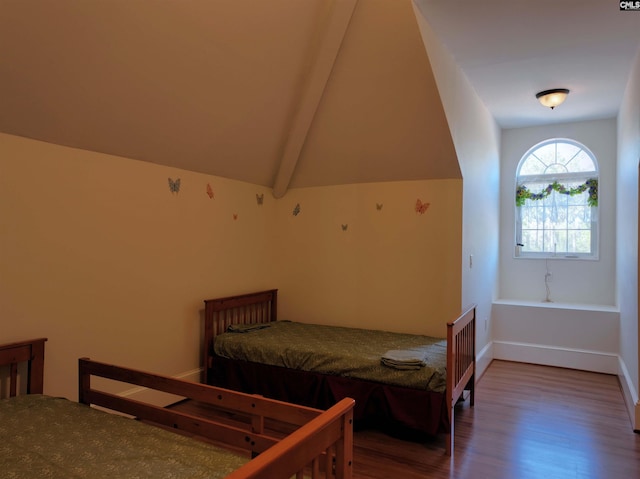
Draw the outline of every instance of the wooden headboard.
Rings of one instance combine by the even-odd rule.
[[[48,338],[40,338],[31,340],[1,345],[0,346],[0,366],[9,366],[9,397],[16,396],[19,392],[19,379],[23,380],[18,373],[18,364],[27,362],[27,367],[26,390],[27,394],[43,394],[44,364],[44,345]]]
[[[203,353],[204,371],[204,382],[207,382],[207,374],[212,365],[214,336],[224,333],[230,324],[266,323],[277,320],[277,289],[272,289],[259,292],[221,298],[205,300],[204,349]]]

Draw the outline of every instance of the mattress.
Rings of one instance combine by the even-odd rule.
[[[385,384],[437,392],[444,392],[446,385],[446,339],[418,335],[286,321],[267,322],[268,327],[247,325],[230,327],[233,332],[226,332],[216,337],[214,345],[214,354],[229,359],[251,362],[343,377],[355,378]],[[409,370],[391,367],[382,363],[382,359],[390,350],[395,352],[409,350],[424,358],[425,366]]]
[[[85,478],[134,479],[143,478],[166,479],[221,479],[250,460],[209,444],[125,417],[108,413],[65,399],[39,395],[26,395],[0,400],[0,474],[3,479],[66,479]]]

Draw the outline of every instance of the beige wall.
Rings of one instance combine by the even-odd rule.
[[[272,245],[267,231],[272,222],[274,205],[265,189],[253,185],[0,134],[0,341],[5,342],[37,336],[48,336],[45,390],[50,394],[76,397],[76,359],[81,356],[174,375],[194,370],[200,363],[200,313],[204,298],[273,286],[270,278]],[[181,178],[181,192],[172,195],[166,178]],[[265,204],[258,208],[255,193],[265,194]],[[215,196],[211,200],[206,194],[206,184],[211,183]]]
[[[293,189],[280,201],[283,206],[277,209],[277,221],[279,257],[278,263],[287,267],[277,269],[281,297],[280,310],[282,319],[303,318],[307,321],[446,336],[445,322],[451,320],[460,312],[460,268],[462,180],[427,180],[422,181],[378,183],[329,187]],[[431,204],[424,214],[416,212],[415,206],[418,199]],[[300,204],[300,213],[294,217],[293,209]]]
[[[299,189],[276,201],[265,187],[0,134],[0,341],[4,343],[36,336],[48,336],[45,393],[76,398],[76,359],[81,356],[191,379],[199,377],[202,302],[205,298],[275,287],[280,289],[282,317],[404,330],[444,331],[444,322],[459,310],[460,278],[461,185],[459,180],[407,182]],[[417,197],[432,204],[423,216],[414,211]],[[167,178],[182,179],[179,194],[170,193]],[[211,200],[205,192],[209,182],[216,194]],[[296,217],[291,212],[299,201],[302,212]],[[258,205],[255,194],[264,194],[264,205]],[[350,225],[343,233],[341,223]],[[384,204],[378,212],[375,202]]]

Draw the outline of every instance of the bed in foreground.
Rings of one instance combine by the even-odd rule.
[[[4,479],[51,478],[124,478],[237,479],[252,478],[273,479],[295,477],[330,478],[350,478],[352,474],[352,400],[347,399],[326,412],[264,398],[93,361],[85,358],[79,360],[79,403],[42,395],[42,372],[44,368],[44,338],[0,346],[0,366],[9,365],[9,398],[0,399],[0,470]],[[195,400],[221,412],[215,419],[194,416],[101,391],[92,384],[92,378],[106,378]],[[20,383],[26,368],[26,385]],[[114,414],[100,410],[104,408],[122,413]],[[25,368],[17,365],[24,361],[29,365]],[[207,442],[189,436],[207,438]]]
[[[370,423],[385,428],[402,428],[430,435],[447,434],[446,453],[452,454],[454,437],[454,406],[463,398],[465,389],[470,392],[470,404],[474,405],[475,359],[475,306],[469,307],[457,318],[447,324],[447,339],[359,329],[316,325],[277,320],[277,289],[242,295],[205,300],[204,371],[206,383],[324,409],[347,396],[356,400],[354,415],[357,425]],[[412,359],[407,365],[402,361],[403,355]],[[400,358],[398,365],[388,360],[389,352],[392,360]]]

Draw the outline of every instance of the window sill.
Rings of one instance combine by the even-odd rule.
[[[553,254],[549,255],[541,254],[530,254],[514,254],[513,257],[514,259],[541,260],[557,260],[580,261],[598,261],[600,256],[591,256],[569,255]]]
[[[595,311],[619,313],[619,308],[615,306],[611,305],[580,303],[574,303],[552,302],[527,300],[507,299],[497,299],[492,302],[493,304],[500,305],[532,307],[561,309],[574,310]]]

